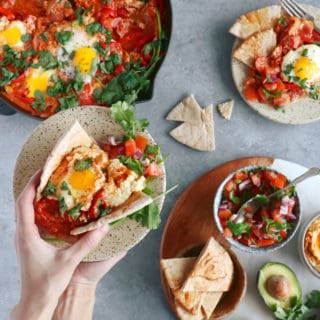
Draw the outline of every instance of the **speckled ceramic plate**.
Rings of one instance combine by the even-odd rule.
[[[270,105],[250,101],[246,100],[243,94],[243,85],[248,75],[249,68],[237,60],[232,57],[231,63],[232,75],[236,86],[240,94],[247,104],[261,115],[273,121],[288,124],[293,124],[293,125],[309,123],[320,119],[320,102],[307,98],[301,99],[285,107],[285,112],[278,111]],[[317,18],[316,22],[320,27],[320,9],[309,5],[302,5],[311,14]],[[236,39],[233,48],[233,50],[240,44],[240,40]]]
[[[53,116],[38,126],[29,137],[23,146],[16,162],[13,180],[13,190],[15,199],[17,198],[30,178],[38,169],[43,167],[48,156],[57,141],[60,137],[70,126],[76,118],[89,134],[98,142],[104,140],[106,136],[111,135],[121,136],[123,132],[121,127],[112,120],[110,110],[105,108],[92,106],[84,108],[76,108],[61,112]],[[134,220],[126,219],[119,224],[112,227],[110,231],[100,245],[85,258],[85,261],[97,261],[106,259],[112,257],[125,250],[129,250],[142,240],[150,230],[142,226]],[[166,180],[165,175],[154,179],[149,187],[154,190],[153,197],[160,196],[157,203],[161,210],[165,196],[161,196],[165,191],[166,187]],[[56,244],[55,240],[50,240],[51,244]],[[152,137],[148,133],[148,137],[153,141]]]

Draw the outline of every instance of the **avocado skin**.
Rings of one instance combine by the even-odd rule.
[[[295,304],[301,300],[301,294],[302,296],[301,287],[299,281],[296,276],[293,270],[286,265],[281,263],[275,262],[268,262],[260,268],[257,277],[257,287],[260,295],[263,299],[266,305],[273,311],[277,310],[277,306],[279,306],[286,310],[288,310]],[[268,278],[275,275],[279,276],[283,276],[289,281],[291,294],[284,302],[270,295],[266,288],[266,283]]]

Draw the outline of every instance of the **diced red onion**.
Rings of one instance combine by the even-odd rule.
[[[254,186],[255,185],[256,187],[260,187],[261,185],[261,178],[259,176],[255,175],[251,175],[251,180]]]
[[[228,209],[228,204],[226,203],[221,203],[219,207],[219,210],[224,210]]]
[[[248,179],[244,181],[239,184],[239,191],[242,191],[246,188],[251,184],[251,181]]]
[[[252,228],[252,233],[253,231],[254,235],[260,239],[261,239],[262,235],[261,233],[261,229],[256,228]]]
[[[272,82],[275,82],[279,80],[279,78],[275,75],[271,75],[270,78]]]
[[[287,219],[291,220],[295,220],[298,218],[292,213],[291,213],[287,215]]]
[[[280,208],[280,215],[287,215],[289,210],[287,209],[289,209],[288,205],[284,204],[282,204]]]
[[[134,153],[134,157],[137,159],[140,159],[142,157],[143,153],[139,150],[137,150],[135,154]]]

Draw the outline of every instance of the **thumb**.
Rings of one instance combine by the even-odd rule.
[[[109,225],[107,224],[102,227],[98,229],[91,231],[88,232],[80,238],[77,242],[67,249],[68,253],[71,255],[79,262],[95,248],[106,235],[108,233],[109,229]]]

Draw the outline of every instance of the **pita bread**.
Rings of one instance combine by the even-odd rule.
[[[170,135],[177,140],[177,141],[190,147],[202,151],[211,151],[215,150],[214,124],[213,115],[213,106],[211,105],[201,112],[201,117],[202,121],[198,123],[192,123],[186,122],[182,124],[170,132]]]
[[[178,121],[180,121],[192,123],[198,123],[202,121],[202,109],[199,105],[192,94],[179,103],[167,116],[167,120]]]
[[[251,68],[252,68],[255,59],[260,56],[265,56],[269,55],[271,51],[275,48],[277,41],[277,36],[273,29],[268,29],[268,30],[255,34],[250,37],[241,43],[239,47],[235,49],[233,53],[233,57]]]
[[[196,314],[192,314],[187,311],[182,307],[180,305],[176,305],[176,311],[180,320],[203,320],[204,318],[203,314],[200,312]]]
[[[233,276],[233,263],[227,251],[216,241],[211,237],[203,249],[188,276],[181,289],[185,292],[193,291],[210,292],[228,291],[231,287]]]
[[[201,308],[202,312],[206,319],[210,319],[212,314],[216,308],[222,297],[223,293],[224,292],[207,292],[209,293],[205,293],[202,301],[202,305]]]
[[[246,39],[255,33],[263,31],[267,29],[273,28],[276,22],[280,19],[281,15],[281,6],[277,5],[262,8],[248,13],[238,18],[234,25],[230,28],[229,32],[235,36],[241,39]]]
[[[230,100],[228,101],[227,101],[218,105],[218,109],[222,117],[227,120],[231,120],[231,118],[233,110],[234,104],[234,100]]]
[[[72,125],[58,141],[52,150],[44,166],[39,185],[37,191],[37,201],[43,196],[41,194],[48,182],[52,174],[59,165],[65,155],[69,153],[73,149],[80,146],[85,146],[89,147],[96,143],[86,132],[77,120],[72,124]]]
[[[149,196],[141,192],[137,192],[132,194],[128,200],[113,211],[110,214],[100,218],[99,219],[88,224],[74,229],[71,231],[71,235],[78,235],[90,231],[97,229],[105,225],[116,221],[126,217],[152,203],[153,199]]]

